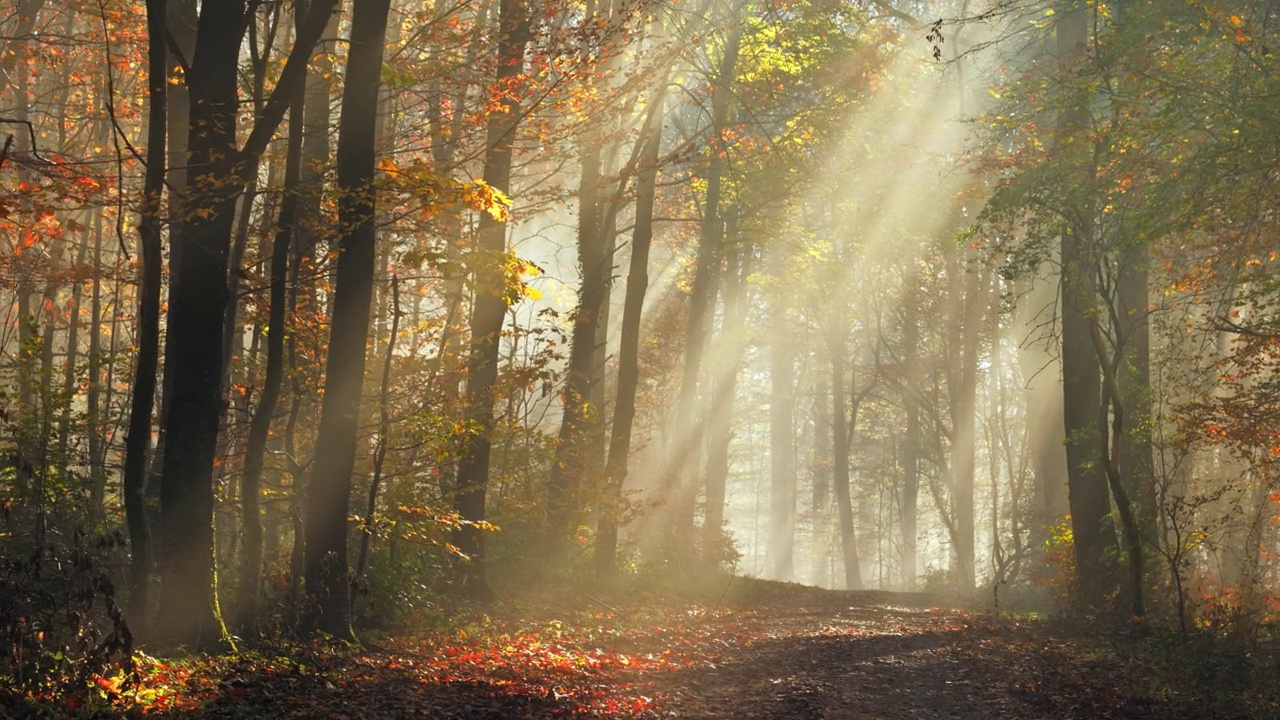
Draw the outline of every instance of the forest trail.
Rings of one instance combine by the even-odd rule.
[[[777,606],[752,612],[761,622],[759,638],[727,652],[720,662],[692,668],[669,679],[667,709],[679,717],[848,719],[951,718],[1100,718],[1175,717],[1110,691],[1101,667],[1078,666],[1066,649],[1011,623],[926,604],[930,598],[916,594],[832,593],[796,607]]]
[[[354,654],[313,649],[287,658],[242,657],[193,673],[168,707],[171,717],[398,718],[489,719],[574,717],[586,718],[1013,719],[1204,718],[1172,700],[1158,702],[1153,676],[1111,653],[1054,637],[1042,626],[941,605],[931,596],[904,593],[844,592],[738,580],[739,588],[718,597],[680,600],[657,596],[602,599],[582,593],[564,595],[539,607],[486,616],[480,624]]]

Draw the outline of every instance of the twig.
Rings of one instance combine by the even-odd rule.
[[[611,605],[598,598],[584,592],[582,596],[602,606],[618,615],[623,615],[623,612]]]

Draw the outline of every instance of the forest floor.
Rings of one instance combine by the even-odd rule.
[[[1280,705],[1242,690],[1214,692],[1224,678],[1209,679],[1207,691],[1188,687],[1175,647],[1081,633],[1049,623],[983,611],[969,611],[922,594],[830,591],[735,578],[719,593],[635,593],[619,597],[562,591],[558,596],[474,616],[412,641],[399,639],[354,651],[298,644],[276,654],[242,654],[183,661],[146,660],[143,683],[127,692],[133,706],[115,705],[129,716],[229,718],[479,718],[486,719],[559,718],[1042,718],[1046,719],[1280,717]]]

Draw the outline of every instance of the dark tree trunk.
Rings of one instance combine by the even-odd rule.
[[[603,306],[608,300],[609,260],[608,243],[601,220],[600,185],[602,145],[599,130],[595,123],[589,122],[580,139],[581,174],[578,190],[578,262],[581,273],[577,307],[574,313],[570,352],[563,398],[562,420],[548,487],[548,506],[549,528],[552,546],[559,548],[572,533],[581,510],[583,483],[601,460],[592,454],[593,444],[588,441],[602,421],[603,408],[591,403],[596,376],[597,332]]]
[[[1120,439],[1118,454],[1129,497],[1135,502],[1137,521],[1142,535],[1151,540],[1155,538],[1158,507],[1152,438],[1150,348],[1148,272],[1149,253],[1146,247],[1126,252],[1120,262],[1120,272],[1117,284],[1119,331],[1124,339],[1124,352],[1117,379],[1123,405],[1126,410],[1127,426]]]
[[[147,0],[148,54],[148,129],[147,162],[140,227],[140,263],[137,344],[137,357],[126,440],[123,493],[130,548],[129,591],[129,620],[135,632],[144,635],[149,603],[148,580],[151,563],[149,521],[146,505],[146,470],[151,438],[152,416],[158,367],[160,304],[162,273],[161,220],[161,201],[164,188],[167,90],[165,37],[166,19],[166,0]]]
[[[1107,480],[1121,523],[1130,573],[1129,584],[1129,599],[1132,618],[1145,617],[1144,590],[1144,562],[1141,536],[1137,520],[1123,479],[1119,453],[1126,430],[1126,413],[1121,390],[1118,383],[1118,371],[1123,362],[1124,338],[1122,334],[1117,336],[1114,358],[1109,356],[1100,321],[1096,316],[1090,320],[1091,339],[1102,371],[1105,402],[1099,406],[1098,460],[1103,465]]]
[[[196,0],[169,0],[166,10],[167,28],[172,44],[166,43],[166,65],[169,83],[166,93],[166,113],[168,160],[166,183],[171,189],[168,205],[170,251],[168,291],[170,297],[179,292],[184,210],[183,202],[188,182],[187,136],[190,126],[190,97],[181,68],[193,59],[198,20]],[[148,510],[153,535],[160,535],[160,491],[173,387],[174,363],[165,362],[160,387],[160,403],[155,450],[151,455],[146,488]],[[163,546],[163,540],[153,536],[153,562]]]
[[[103,389],[102,370],[102,270],[103,220],[102,213],[98,211],[95,216],[92,265],[92,281],[90,293],[90,319],[87,369],[88,375],[88,386],[86,396],[86,431],[88,442],[90,485],[95,488],[105,484],[106,472],[103,461],[105,455],[103,431],[102,393]]]
[[[1092,208],[1071,208],[1079,220],[1061,238],[1062,291],[1062,342],[1063,386],[1069,497],[1079,586],[1084,603],[1098,607],[1113,584],[1106,557],[1116,543],[1110,516],[1110,505],[1105,469],[1098,463],[1097,449],[1102,400],[1098,361],[1094,351],[1090,325],[1095,306],[1092,278],[1094,272]],[[1057,37],[1059,61],[1069,63],[1082,58],[1088,38],[1088,25],[1091,12],[1082,1],[1070,0],[1058,15]],[[1061,142],[1065,145],[1087,125],[1089,93],[1080,91],[1070,94],[1060,122]]]
[[[35,463],[34,439],[30,430],[36,418],[36,393],[31,360],[36,325],[31,310],[31,297],[34,292],[33,276],[34,270],[29,264],[30,253],[22,253],[15,258],[18,322],[17,384],[18,388],[15,483],[19,496],[26,500],[34,479],[32,475]],[[24,0],[18,7],[18,35],[10,44],[11,51],[3,62],[7,65],[5,76],[15,78],[14,115],[19,124],[28,122],[30,113],[30,66],[27,61],[29,42],[40,10],[43,6],[43,0]],[[30,134],[22,127],[16,134],[14,149],[24,155],[34,151]],[[19,184],[29,182],[29,173],[24,163],[15,168]],[[21,217],[31,217],[30,201],[24,200],[20,212]]]
[[[188,211],[184,217],[177,273],[180,279],[170,294],[166,363],[173,367],[173,388],[167,427],[166,459],[161,482],[162,531],[160,637],[179,644],[206,646],[219,640],[222,632],[216,616],[213,590],[212,471],[221,407],[221,341],[223,312],[227,302],[226,263],[237,188],[231,179],[236,176],[237,71],[245,14],[243,1],[204,5],[197,29],[197,47],[186,82],[191,98],[188,146],[190,162]]]
[[[297,216],[302,145],[304,89],[298,89],[290,110],[283,197],[271,250],[269,289],[270,293],[265,376],[259,402],[251,419],[246,444],[242,483],[242,517],[243,535],[235,623],[241,634],[256,635],[263,556],[263,530],[260,504],[261,486],[266,448],[283,381],[288,271],[291,247]]]
[[[1101,385],[1097,360],[1090,335],[1090,314],[1093,308],[1092,285],[1086,278],[1093,268],[1081,246],[1084,242],[1076,233],[1067,233],[1062,240],[1063,274],[1062,360],[1063,364],[1063,389],[1069,498],[1079,584],[1085,602],[1091,605],[1100,604],[1111,583],[1106,555],[1115,545],[1115,536],[1110,517],[1111,511],[1105,469],[1097,460],[1098,434],[1104,431],[1097,422],[1102,411]]]
[[[82,236],[71,273],[73,278],[70,302],[70,314],[63,369],[62,390],[65,399],[59,420],[57,457],[59,465],[59,477],[66,477],[71,460],[70,455],[70,448],[73,400],[76,394],[77,382],[76,374],[79,346],[79,332],[83,291],[82,275],[90,243],[88,236]]]
[[[223,631],[217,612],[213,585],[212,472],[222,406],[221,397],[223,321],[228,300],[227,265],[236,198],[283,116],[296,84],[300,82],[323,25],[309,19],[304,33],[300,32],[278,82],[241,150],[236,141],[238,67],[246,14],[245,2],[229,0],[223,3],[204,4],[198,21],[196,49],[186,81],[190,93],[189,188],[177,267],[178,285],[171,287],[165,359],[173,368],[170,414],[166,420],[166,457],[161,479],[161,604],[159,618],[162,638],[173,643],[200,646],[218,642]]]
[[[599,520],[595,553],[596,575],[603,580],[610,579],[615,571],[619,525],[619,519],[624,510],[622,491],[627,474],[639,376],[639,349],[644,301],[648,286],[648,262],[653,233],[653,220],[664,111],[665,94],[660,91],[654,101],[655,105],[648,124],[637,184],[636,218],[633,232],[621,330],[616,395],[606,468],[606,501]]]
[[[386,353],[384,359],[379,394],[379,419],[377,444],[374,453],[373,472],[368,493],[365,518],[361,524],[361,540],[354,573],[357,578],[363,577],[374,532],[377,503],[383,476],[383,469],[388,448],[391,429],[391,420],[389,410],[389,398],[391,374],[400,319],[399,280],[393,274],[390,281],[391,289],[391,322]]]
[[[305,584],[314,616],[307,622],[313,629],[337,637],[351,637],[347,540],[347,520],[358,433],[358,419],[365,364],[376,255],[374,168],[378,101],[385,35],[390,0],[356,0],[353,6],[351,45],[342,100],[337,157],[340,236],[321,420],[316,440],[316,453],[307,502]]]
[[[486,499],[490,470],[491,434],[494,423],[493,389],[496,384],[502,327],[507,307],[501,258],[506,248],[507,223],[481,212],[477,243],[487,262],[476,274],[476,290],[470,318],[470,343],[468,351],[468,415],[476,430],[465,439],[458,468],[456,507],[465,523],[454,533],[454,544],[464,556],[455,565],[455,589],[461,595],[480,600],[491,599],[493,594],[485,578],[483,530],[475,524],[486,520]],[[483,180],[503,193],[509,191],[514,141],[521,113],[516,89],[501,95],[502,112],[491,113],[488,122]],[[524,74],[524,56],[529,34],[528,20],[523,0],[500,0],[497,58],[495,86],[508,87]]]

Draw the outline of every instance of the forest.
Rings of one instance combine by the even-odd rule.
[[[1280,2],[1259,0],[8,0],[0,15],[0,715],[16,717],[959,717],[1280,718],[1280,161]]]

